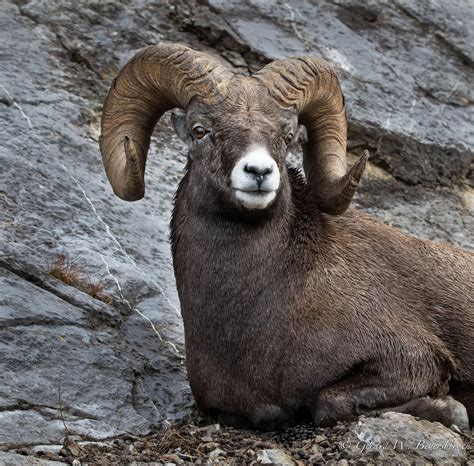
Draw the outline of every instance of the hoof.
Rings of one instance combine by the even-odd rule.
[[[313,421],[316,427],[331,427],[337,424],[338,421],[352,421],[357,419],[359,413],[357,411],[351,400],[344,397],[337,397],[333,398],[322,394],[312,409],[312,413]]]
[[[284,428],[292,422],[293,417],[290,413],[276,405],[268,404],[263,404],[255,407],[253,415],[251,418],[252,424],[255,428],[267,431],[274,430],[279,430]]]
[[[459,402],[450,396],[439,398],[432,398],[427,396],[425,397],[417,398],[397,407],[384,409],[382,412],[387,412],[391,411],[405,413],[426,420],[434,422],[439,422],[455,431],[470,431],[468,414],[466,408]]]
[[[453,422],[451,428],[456,431],[456,428],[462,432],[470,432],[470,426],[468,414],[465,406],[461,403],[453,398],[449,396],[443,400],[447,403],[448,409],[452,412]]]

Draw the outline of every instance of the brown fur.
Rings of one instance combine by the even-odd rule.
[[[320,213],[311,192],[298,172],[285,166],[286,151],[280,140],[293,117],[275,107],[263,89],[258,95],[240,90],[215,109],[195,102],[188,108],[185,124],[190,151],[188,170],[179,187],[171,226],[174,266],[184,322],[188,373],[195,399],[202,409],[221,414],[234,422],[249,421],[253,426],[273,428],[293,420],[298,413],[309,409],[318,425],[326,425],[367,412],[398,405],[426,395],[441,397],[448,393],[451,377],[459,387],[458,394],[465,402],[472,422],[474,418],[472,395],[463,395],[463,387],[470,388],[474,382],[474,355],[473,254],[466,250],[412,238],[353,209],[338,217]],[[252,140],[269,148],[281,171],[281,188],[275,203],[263,212],[246,212],[232,201],[228,178],[234,164]],[[193,141],[188,131],[196,120],[212,128],[212,137],[205,143]]]

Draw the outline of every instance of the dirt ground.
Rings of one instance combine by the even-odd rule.
[[[295,465],[318,464],[330,464],[343,466],[352,464],[361,465],[375,463],[371,457],[350,460],[344,449],[343,435],[347,433],[349,424],[340,423],[332,428],[316,428],[310,424],[301,424],[279,432],[263,432],[237,429],[216,424],[208,424],[209,420],[198,419],[188,420],[184,423],[171,425],[145,437],[137,437],[129,435],[122,436],[102,442],[84,442],[77,438],[66,437],[63,448],[57,453],[47,452],[36,453],[40,458],[65,462],[74,465],[84,464],[103,466],[151,463],[200,464],[280,464],[272,461],[293,461]],[[471,446],[471,441],[466,436],[465,443],[468,454],[468,466],[474,465],[474,452]]]

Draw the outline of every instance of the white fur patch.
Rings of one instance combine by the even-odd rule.
[[[252,191],[254,192],[235,190],[235,196],[245,208],[250,209],[264,209],[275,199],[276,195],[276,191],[265,192],[263,191]]]
[[[266,148],[259,146],[254,146],[237,162],[231,174],[231,181],[232,187],[235,191],[235,195],[238,200],[245,208],[252,209],[264,209],[275,199],[280,183],[280,173],[277,165],[275,161],[270,155]],[[248,171],[245,167],[253,167],[263,172],[268,171],[263,177],[260,186],[257,181],[255,175]]]

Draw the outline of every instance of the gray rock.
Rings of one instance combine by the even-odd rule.
[[[37,454],[48,453],[59,454],[61,450],[63,447],[63,445],[58,445],[50,444],[48,445],[38,445],[31,448],[31,452]]]
[[[253,0],[247,2],[208,0],[213,15],[219,15],[222,32],[238,38],[236,47],[247,47],[261,55],[266,60],[283,58],[293,54],[313,53],[325,58],[339,70],[346,97],[353,146],[369,145],[375,153],[374,159],[396,177],[410,184],[436,185],[457,183],[468,175],[473,158],[474,129],[470,123],[474,116],[472,87],[470,83],[473,68],[470,25],[474,19],[474,13],[467,2],[438,2],[386,1],[352,2],[333,0],[314,2],[304,0],[276,3]],[[200,16],[189,21],[196,28],[202,28]]]
[[[225,456],[225,451],[219,448],[213,449],[215,450],[210,451],[208,455],[209,461],[214,462],[218,461],[222,459],[223,455]]]
[[[2,287],[3,296],[0,311],[0,384],[2,388],[0,392],[0,442],[4,446],[58,442],[67,433],[103,438],[125,432],[146,433],[152,426],[160,424],[164,418],[181,415],[189,404],[190,395],[180,357],[173,352],[180,351],[176,345],[168,346],[165,334],[159,336],[152,320],[146,316],[146,306],[138,313],[124,317],[121,331],[113,327],[114,320],[109,321],[110,327],[96,319],[90,319],[90,310],[94,305],[84,308],[73,305],[8,271],[4,271]],[[95,301],[91,298],[83,297],[84,301]]]
[[[55,295],[25,280],[21,280],[18,276],[3,268],[0,272],[0,287],[3,295],[0,299],[1,324],[2,328],[18,326],[25,326],[33,324],[52,325],[65,325],[70,324],[83,326],[87,324],[87,314],[82,310],[64,301]]]
[[[295,463],[290,456],[287,455],[284,451],[277,449],[264,449],[266,450],[261,450],[257,452],[257,461],[261,464],[288,465],[294,465]]]
[[[349,431],[343,438],[340,446],[346,459],[353,461],[362,459],[376,461],[386,464],[408,465],[419,464],[463,464],[467,459],[465,447],[461,437],[441,424],[422,420],[418,420],[406,414],[388,412],[377,418],[369,418],[361,417],[358,422],[351,425]]]
[[[136,21],[135,11],[98,3],[87,7],[79,3],[67,8],[50,2],[22,2],[20,7],[7,0],[0,11],[0,40],[5,46],[0,74],[0,119],[3,130],[0,135],[2,226],[0,237],[2,255],[0,283],[0,446],[58,443],[69,432],[99,439],[123,432],[145,433],[163,421],[189,412],[191,398],[182,361],[182,330],[167,237],[172,198],[177,180],[183,169],[184,157],[177,155],[178,143],[172,139],[151,165],[149,173],[156,181],[150,185],[149,201],[132,206],[114,198],[104,177],[97,145],[99,110],[108,84],[87,64],[78,47],[80,38],[96,28],[95,21],[106,18],[107,25],[98,29],[95,37],[105,48],[116,49],[110,42],[109,26],[115,25],[116,14],[122,14],[132,31],[143,29]],[[119,303],[113,308],[45,275],[46,266],[59,253],[66,253],[86,269],[93,281],[103,280],[106,292]],[[114,74],[120,64],[124,50],[132,52],[129,45],[106,60],[101,58],[102,73],[112,62]],[[73,24],[83,29],[78,33],[59,29]],[[162,37],[151,31],[147,36],[155,42]],[[143,239],[137,243],[137,224]],[[137,39],[137,47],[143,45],[142,39]]]
[[[62,465],[66,466],[67,463],[39,459],[35,457],[31,456],[26,456],[14,453],[0,451],[0,464],[3,466],[62,466]]]

